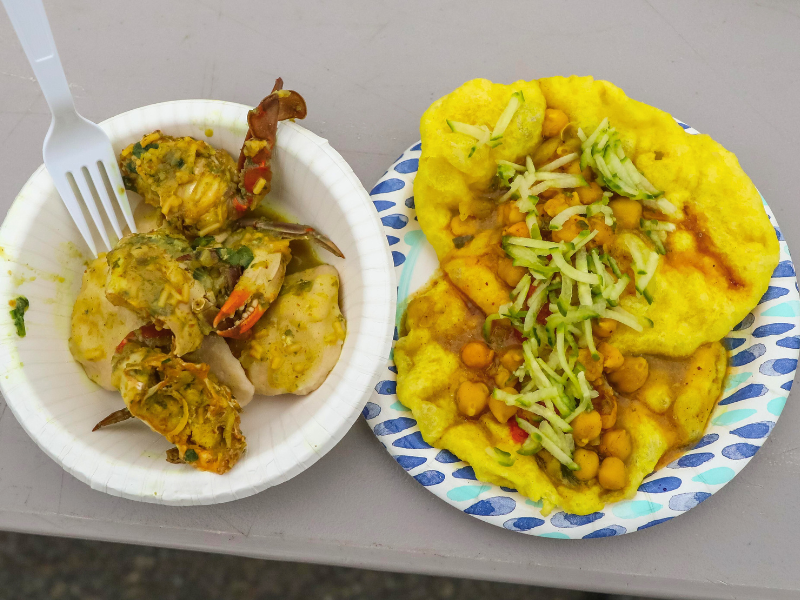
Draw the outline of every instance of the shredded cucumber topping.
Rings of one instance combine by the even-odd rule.
[[[582,360],[598,361],[602,358],[595,344],[592,324],[594,319],[610,319],[640,332],[654,323],[634,315],[618,306],[622,295],[632,281],[629,274],[624,273],[615,259],[591,242],[606,232],[599,227],[581,230],[569,241],[543,241],[542,229],[563,232],[569,219],[583,214],[588,219],[601,217],[606,226],[616,228],[616,219],[608,201],[616,194],[642,201],[645,206],[673,218],[681,212],[639,172],[625,152],[616,130],[605,120],[589,135],[578,129],[582,150],[560,157],[537,169],[529,155],[523,165],[498,159],[496,184],[505,190],[499,201],[511,200],[524,216],[531,237],[504,236],[501,246],[514,265],[527,270],[510,294],[510,301],[485,319],[483,333],[489,342],[494,321],[504,320],[522,334],[523,363],[510,376],[519,382],[520,393],[510,393],[495,388],[492,398],[523,411],[514,419],[529,436],[516,452],[527,457],[544,449],[569,469],[579,469],[573,458],[575,444],[570,423],[581,413],[594,410],[592,401],[600,395],[585,377],[589,365],[579,363],[579,350],[590,355]],[[641,218],[639,233],[625,233],[623,243],[630,255],[634,287],[650,304],[653,300],[653,278],[665,251],[666,236],[677,228],[667,220]],[[576,188],[588,185],[582,176],[558,171],[580,159],[580,168],[592,167],[597,183],[606,188],[597,202],[565,206],[548,221],[545,213],[538,214],[539,195],[546,190]],[[478,145],[498,143],[519,106],[513,96],[494,129],[450,123],[452,130],[474,136]],[[510,454],[494,447],[486,450],[502,466],[514,460]]]
[[[654,200],[664,193],[655,188],[634,165],[630,158],[625,155],[619,135],[614,128],[609,125],[608,119],[604,119],[593,133],[582,142],[581,165],[582,169],[589,166],[593,169],[601,184],[617,194],[639,200]]]
[[[502,138],[515,113],[525,100],[521,90],[512,94],[508,104],[499,118],[492,131],[484,125],[478,126],[452,120],[445,120],[452,132],[468,135],[476,140],[476,144],[471,147],[468,157],[472,157],[476,150],[484,145],[494,148],[502,144]],[[498,168],[498,177],[505,180],[508,186],[508,177],[501,176]],[[505,168],[513,164],[503,160]]]
[[[486,453],[502,466],[510,467],[514,464],[516,459],[512,457],[510,453],[504,451],[496,447],[486,447]]]

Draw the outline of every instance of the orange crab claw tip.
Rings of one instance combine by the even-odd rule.
[[[225,337],[236,339],[243,338],[258,321],[265,312],[265,309],[257,306],[249,316],[236,326],[226,330],[217,331],[218,335]]]
[[[214,319],[213,326],[216,328],[221,321],[233,315],[237,309],[244,305],[250,297],[250,293],[242,290],[236,290],[234,289]]]

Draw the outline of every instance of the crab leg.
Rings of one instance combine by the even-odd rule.
[[[127,407],[110,414],[99,422],[93,427],[92,431],[96,431],[104,427],[108,426],[133,418],[133,416]]]
[[[316,243],[339,258],[346,258],[341,251],[330,238],[310,226],[301,224],[271,221],[262,218],[254,217],[249,217],[239,220],[234,224],[234,228],[245,228],[249,227],[257,230],[271,232],[284,239],[301,239],[310,240]]]
[[[271,94],[262,100],[259,105],[250,111],[247,116],[249,128],[238,161],[240,196],[233,199],[234,208],[240,213],[255,207],[269,191],[272,175],[270,163],[277,132],[277,123],[282,120],[291,119],[304,119],[307,113],[305,101],[297,92],[283,89],[283,79],[278,78]]]

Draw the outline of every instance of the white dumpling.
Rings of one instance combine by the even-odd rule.
[[[241,364],[234,356],[225,340],[214,332],[204,338],[200,348],[182,357],[189,362],[209,364],[210,372],[216,376],[220,383],[229,387],[233,396],[242,407],[250,402],[254,394],[254,385],[249,381]]]
[[[304,395],[316,390],[324,381],[339,359],[346,334],[346,321],[339,308],[339,276],[335,268],[329,265],[323,265],[287,276],[279,296],[254,328],[254,334],[243,350],[240,360],[255,388],[256,393],[270,396],[288,393]]]
[[[130,333],[148,323],[129,309],[113,305],[105,296],[105,286],[108,270],[105,254],[101,255],[90,263],[83,276],[82,286],[72,311],[69,347],[73,356],[83,367],[89,379],[108,390],[116,390],[111,381],[111,362],[118,344]]]

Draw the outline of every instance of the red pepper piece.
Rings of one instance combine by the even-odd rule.
[[[515,418],[513,416],[508,422],[509,426],[510,434],[514,442],[521,444],[526,441],[529,436],[529,434],[522,429],[517,423]]]

